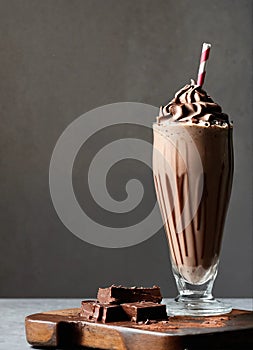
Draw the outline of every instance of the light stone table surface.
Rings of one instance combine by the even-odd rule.
[[[81,299],[0,299],[0,350],[23,350],[32,349],[26,341],[25,335],[24,322],[25,316],[35,313],[52,310],[71,308],[75,308],[80,306]],[[249,310],[253,310],[253,304],[252,299],[221,299],[229,303],[231,303],[234,308]],[[164,299],[167,303],[170,299]]]

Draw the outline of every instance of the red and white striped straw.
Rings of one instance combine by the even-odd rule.
[[[197,85],[202,86],[204,83],[204,81],[206,73],[205,66],[206,68],[207,59],[208,61],[211,45],[212,44],[207,43],[203,43],[202,51],[201,55],[199,68],[197,81]]]

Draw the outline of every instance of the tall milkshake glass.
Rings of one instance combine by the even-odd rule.
[[[176,282],[179,294],[175,302],[168,305],[168,313],[176,315],[214,315],[226,313],[231,311],[231,307],[214,299],[212,295],[212,288],[217,272],[224,225],[231,192],[233,173],[232,125],[228,121],[228,117],[221,110],[201,88],[192,82],[177,93],[173,101],[166,106],[162,108],[157,122],[153,126],[154,135],[153,156],[153,170],[156,193],[162,216],[169,246],[172,269]],[[194,105],[202,106],[198,110]]]

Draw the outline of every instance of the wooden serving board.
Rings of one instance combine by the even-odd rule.
[[[27,341],[32,345],[38,347],[49,347],[66,348],[72,350],[79,346],[101,349],[134,350],[178,350],[215,349],[219,350],[224,349],[247,349],[252,348],[253,342],[253,311],[234,310],[229,314],[220,316],[200,317],[170,317],[168,321],[161,321],[156,323],[146,324],[136,324],[132,322],[118,322],[105,324],[85,321],[78,315],[80,309],[65,309],[34,314],[26,317],[25,324]]]

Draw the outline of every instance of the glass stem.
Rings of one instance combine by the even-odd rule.
[[[186,301],[207,300],[213,300],[212,291],[214,282],[217,274],[217,269],[216,272],[209,280],[202,284],[196,285],[195,283],[194,285],[187,282],[181,277],[180,276],[176,274],[174,275],[179,293],[175,300],[178,301]]]

